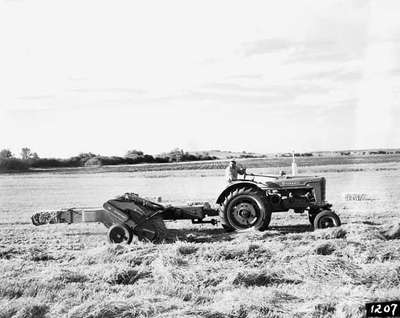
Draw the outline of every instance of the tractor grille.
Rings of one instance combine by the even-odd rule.
[[[320,179],[315,181],[309,182],[306,184],[313,187],[313,193],[315,197],[317,205],[318,204],[320,204],[325,203],[326,197],[326,182],[325,178],[320,178]]]

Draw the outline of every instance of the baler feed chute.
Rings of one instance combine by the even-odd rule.
[[[167,230],[163,219],[160,214],[165,210],[164,206],[142,198],[134,194],[128,193],[116,199],[107,201],[103,206],[104,209],[117,217],[119,222],[128,225],[128,228],[141,240],[155,242],[161,242],[166,238]]]

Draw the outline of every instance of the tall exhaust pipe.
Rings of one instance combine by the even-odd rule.
[[[292,170],[292,176],[296,176],[298,173],[297,165],[295,159],[295,153],[296,152],[292,151],[292,166],[291,164]]]

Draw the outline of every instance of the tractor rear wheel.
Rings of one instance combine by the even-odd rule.
[[[314,229],[322,229],[332,227],[337,227],[341,225],[341,222],[339,216],[335,213],[332,211],[326,210],[319,213],[315,216],[314,223]]]
[[[118,244],[121,243],[125,243],[129,244],[132,242],[133,234],[130,228],[124,224],[113,224],[109,229],[107,233],[107,237],[109,242]]]
[[[271,216],[271,210],[264,197],[263,193],[256,189],[250,188],[238,188],[229,193],[221,206],[220,211],[221,222],[226,231],[243,230],[251,228],[258,230],[265,230],[269,224]]]

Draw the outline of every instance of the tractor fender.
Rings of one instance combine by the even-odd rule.
[[[249,181],[238,181],[240,182],[235,182],[227,186],[218,197],[216,203],[218,204],[222,204],[224,201],[226,196],[231,192],[238,188],[244,188],[242,187],[257,189],[261,189],[258,185],[253,182]]]

